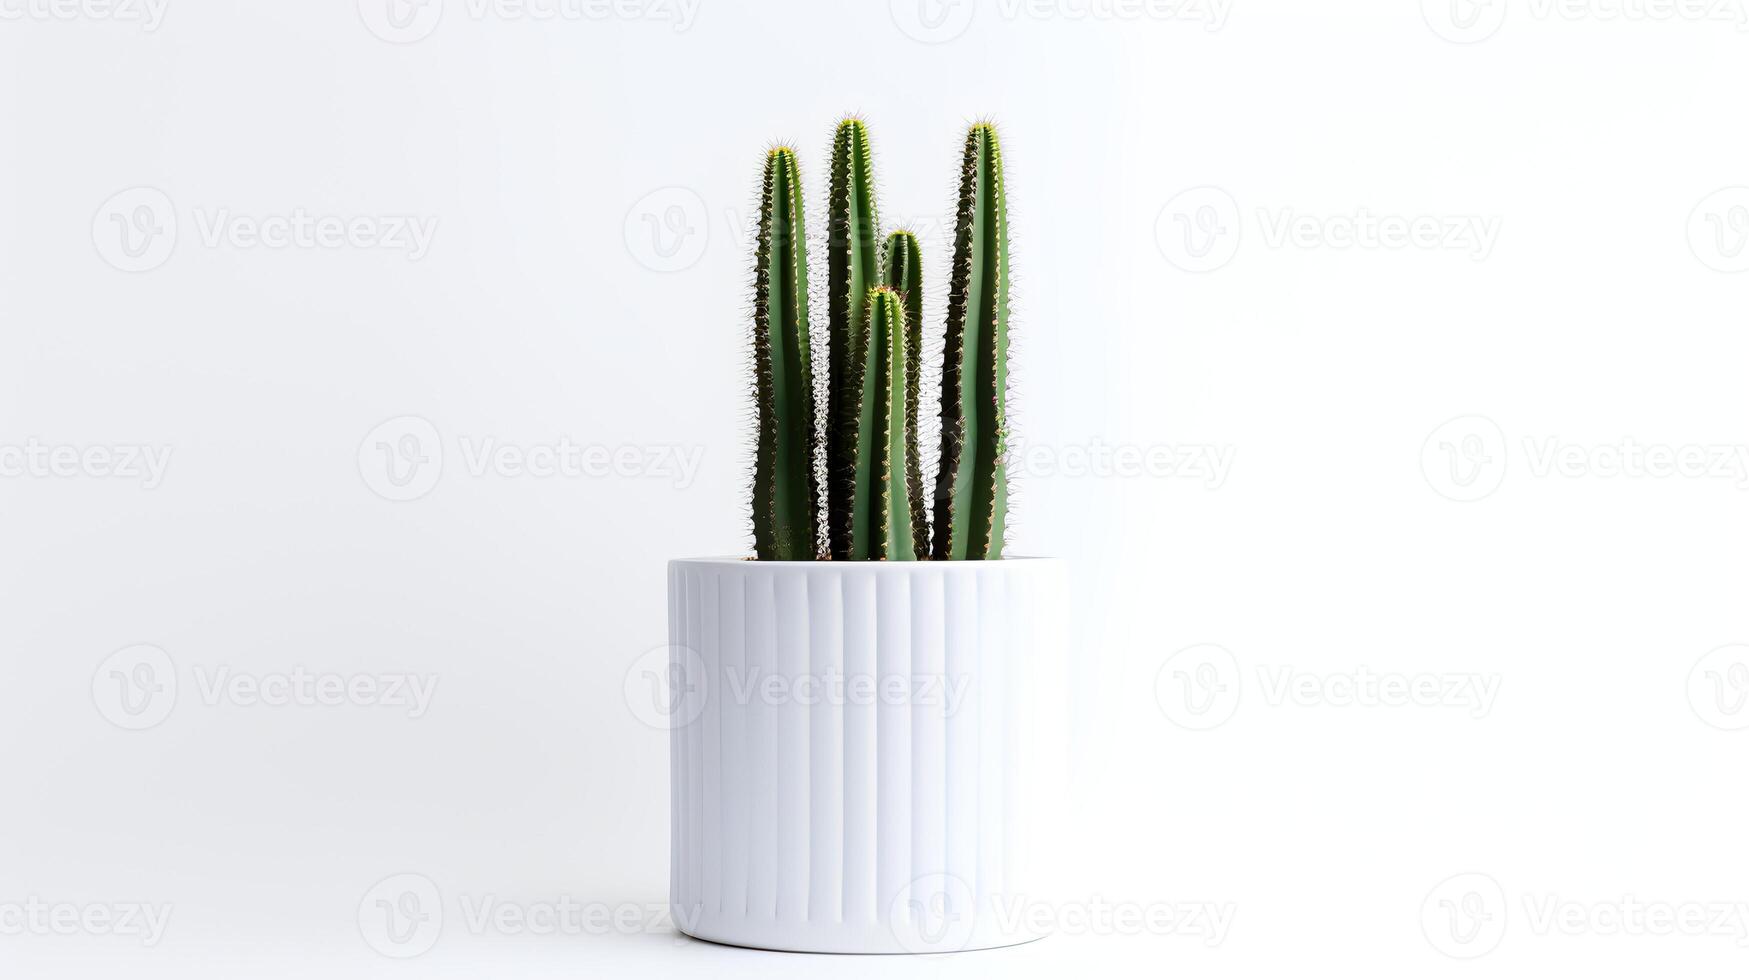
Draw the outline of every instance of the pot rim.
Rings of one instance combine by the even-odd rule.
[[[835,571],[864,570],[894,574],[923,569],[946,571],[950,569],[975,570],[1010,564],[1056,563],[1062,560],[1052,556],[1017,555],[993,560],[956,560],[948,561],[926,560],[904,561],[872,560],[844,561],[823,560],[805,561],[760,561],[747,556],[710,556],[670,559],[668,565],[723,566],[745,566],[748,570],[763,569],[830,569]]]

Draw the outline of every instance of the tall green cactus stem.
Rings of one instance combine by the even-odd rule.
[[[859,119],[848,118],[839,123],[834,140],[829,187],[828,258],[828,332],[830,368],[827,449],[828,530],[831,553],[834,558],[851,557],[852,496],[856,475],[852,462],[859,419],[854,368],[861,358],[860,343],[864,332],[869,289],[880,284],[879,250],[880,240],[867,126]]]
[[[758,426],[753,495],[753,519],[756,553],[759,560],[811,560],[817,557],[819,495],[814,462],[817,446],[807,304],[806,242],[800,177],[794,154],[787,146],[770,150],[765,163],[756,259],[754,307],[754,340]]]
[[[1005,464],[1005,408],[1008,336],[1009,249],[1001,155],[997,132],[990,123],[972,125],[965,142],[947,317],[941,403],[942,449],[935,495],[934,559],[1000,559],[1005,530],[1007,487]]]
[[[853,465],[850,560],[917,560],[927,548],[927,535],[921,531],[921,471],[907,462],[917,456],[910,448],[915,441],[915,424],[902,408],[912,393],[914,351],[908,345],[903,298],[891,288],[877,287],[869,292],[867,317],[859,341],[859,355],[851,370],[859,381],[856,391],[860,424],[856,433]]]
[[[906,441],[904,462],[907,485],[907,499],[916,537],[915,550],[918,558],[929,555],[929,525],[923,478],[919,422],[921,381],[923,276],[920,249],[916,236],[906,229],[893,232],[887,239],[883,254],[883,281],[903,298],[905,330],[905,390],[904,413],[909,437]]]

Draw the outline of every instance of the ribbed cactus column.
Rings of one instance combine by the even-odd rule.
[[[766,158],[756,258],[754,306],[754,341],[758,427],[753,496],[753,523],[757,557],[761,560],[813,560],[817,555],[819,496],[814,462],[817,445],[807,303],[807,278],[802,191],[794,152],[786,146],[772,149]]]
[[[829,186],[828,254],[828,293],[830,378],[827,491],[830,550],[834,558],[849,558],[852,546],[852,496],[856,472],[852,466],[859,405],[852,372],[858,363],[860,338],[866,316],[868,290],[881,282],[879,262],[880,234],[873,182],[871,153],[866,125],[851,117],[840,122],[835,135]]]
[[[913,529],[916,536],[915,557],[921,559],[929,556],[929,523],[924,490],[919,422],[921,381],[923,277],[920,248],[914,233],[900,229],[887,238],[883,258],[883,279],[886,285],[898,292],[903,300],[905,329],[904,420],[908,437],[905,442],[904,464]]]
[[[858,426],[854,434],[850,518],[850,559],[916,560],[926,551],[928,540],[920,521],[922,510],[922,477],[920,468],[908,464],[920,455],[911,447],[915,440],[915,420],[906,416],[905,405],[914,399],[915,353],[909,346],[902,297],[889,287],[877,287],[869,292],[866,326],[859,341],[859,355],[850,372],[858,379]]]
[[[1009,252],[1001,155],[995,127],[983,123],[972,126],[965,140],[948,308],[942,387],[942,449],[935,495],[934,559],[1000,559],[1006,516],[1005,411],[1008,335]]]

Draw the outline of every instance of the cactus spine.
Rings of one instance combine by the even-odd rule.
[[[828,530],[831,555],[836,558],[852,557],[853,496],[857,474],[854,465],[861,414],[857,386],[862,340],[865,335],[869,290],[880,283],[878,218],[873,185],[871,153],[866,125],[859,119],[847,118],[839,124],[834,139],[829,190],[828,250],[828,303],[829,379],[827,459]]]
[[[817,555],[819,496],[814,463],[817,445],[808,317],[805,236],[800,178],[793,150],[779,146],[768,153],[764,170],[755,277],[754,340],[758,434],[754,476],[753,523],[757,557],[762,560],[813,560]]]
[[[1008,334],[1009,253],[1001,154],[995,127],[982,122],[969,129],[964,148],[946,330],[941,402],[942,446],[935,496],[934,559],[1000,559],[1006,518],[1005,410]]]
[[[927,536],[920,533],[921,473],[908,462],[915,458],[915,421],[904,409],[914,390],[909,379],[915,375],[916,352],[909,346],[903,297],[884,285],[870,290],[866,304],[868,312],[858,339],[858,356],[850,372],[858,381],[856,389],[859,422],[854,438],[855,454],[852,462],[850,559],[917,560],[926,550]]]
[[[919,559],[929,555],[929,525],[924,486],[919,431],[921,378],[923,278],[920,248],[914,233],[901,229],[889,236],[884,249],[883,282],[899,293],[903,301],[905,332],[904,416],[908,437],[905,442],[904,463],[907,505],[913,523],[914,549]]]

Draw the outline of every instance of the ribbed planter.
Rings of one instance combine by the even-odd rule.
[[[1037,895],[1036,800],[1053,791],[1036,761],[1056,754],[1034,743],[1044,735],[1033,721],[1043,680],[1061,659],[1062,569],[1054,559],[1014,559],[984,562],[754,562],[730,558],[670,562],[672,863],[670,900],[676,924],[693,937],[740,946],[814,952],[891,953],[979,949],[1039,938],[1018,910]]]

